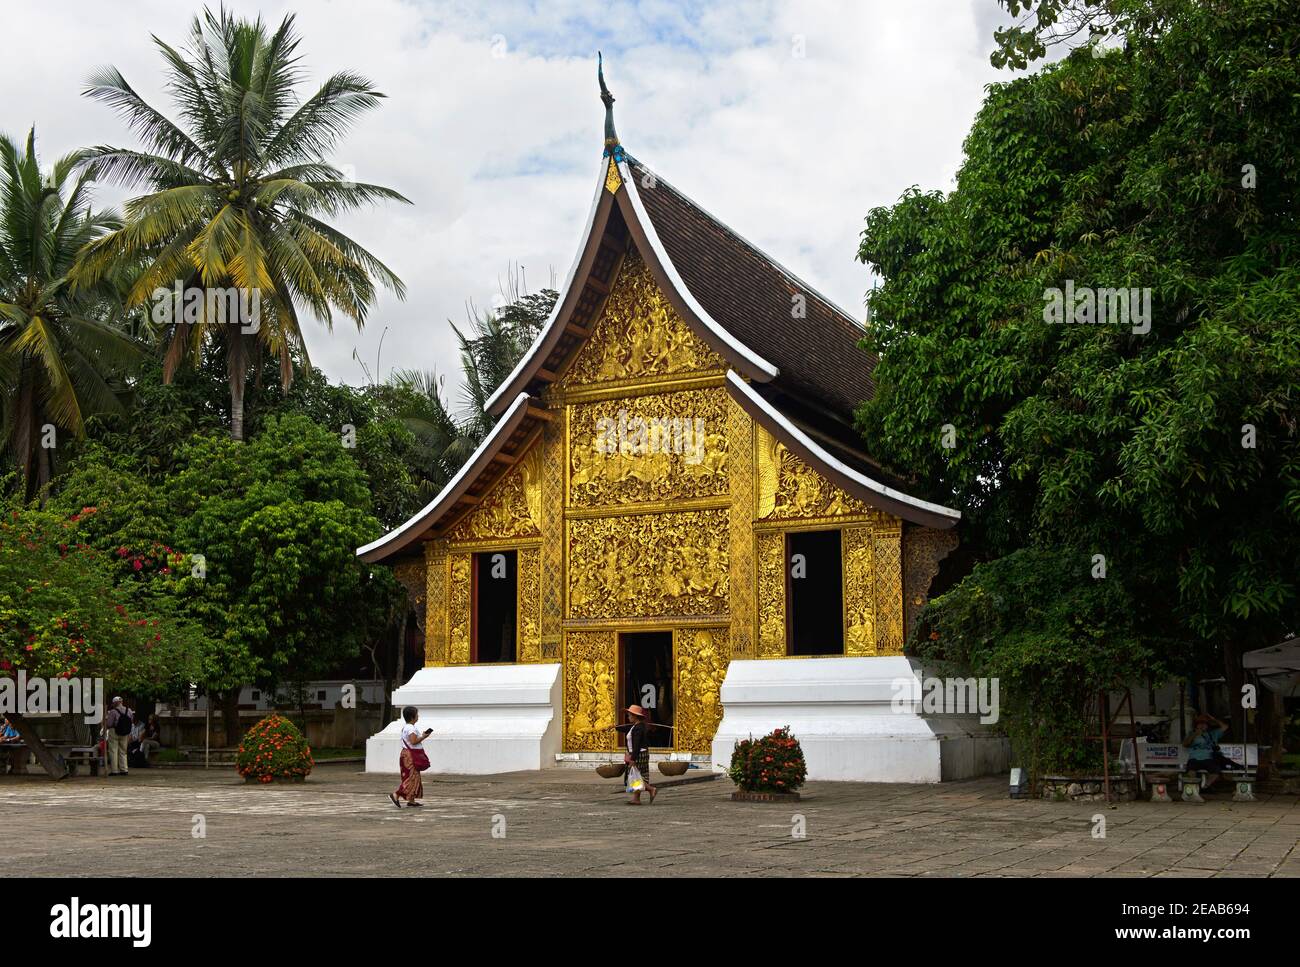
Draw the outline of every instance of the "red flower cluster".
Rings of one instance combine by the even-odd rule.
[[[803,785],[806,779],[806,764],[799,742],[790,734],[788,725],[756,740],[751,738],[736,743],[728,774],[741,790],[749,792],[793,792]]]
[[[237,752],[236,767],[240,776],[256,778],[260,782],[268,783],[277,778],[289,778],[309,775],[314,765],[310,749],[302,734],[291,721],[275,712],[256,723],[245,735]]]

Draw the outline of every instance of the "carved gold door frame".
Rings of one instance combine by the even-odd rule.
[[[619,733],[612,728],[618,721],[621,704],[618,686],[621,679],[619,635],[664,630],[672,634],[674,729],[672,743],[653,743],[679,752],[708,753],[722,716],[720,690],[730,659],[730,626],[622,624],[600,630],[572,629],[565,632],[563,713],[565,751],[611,751],[620,748]]]

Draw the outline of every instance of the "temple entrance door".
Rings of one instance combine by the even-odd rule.
[[[673,666],[673,640],[671,631],[658,631],[619,634],[620,649],[619,664],[621,681],[622,709],[634,704],[643,706],[649,714],[649,721],[671,727],[674,723]],[[649,734],[651,748],[673,749],[674,743],[672,729],[652,729]],[[630,721],[625,712],[620,712],[619,719],[620,723]]]

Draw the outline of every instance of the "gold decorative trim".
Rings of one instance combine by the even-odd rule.
[[[538,537],[526,537],[524,538],[494,538],[488,539],[455,541],[449,540],[445,543],[449,549],[456,552],[467,552],[474,553],[488,551],[499,551],[541,547],[542,539]]]
[[[755,616],[754,603],[755,595],[754,546],[752,521],[754,497],[753,436],[753,420],[733,399],[728,401],[728,434],[729,438],[731,505],[729,509],[729,536],[731,579],[728,605],[732,616],[729,638],[732,658],[753,658],[755,653],[753,631]]]
[[[562,623],[564,630],[605,630],[622,631],[635,630],[639,632],[660,630],[667,631],[682,627],[709,626],[718,626],[720,619],[726,620],[729,616],[725,614],[719,615],[679,616],[662,616],[656,615],[640,616],[612,619],[604,617],[592,618],[566,618]]]
[[[755,535],[756,585],[756,638],[759,658],[772,658],[785,656],[787,652],[786,622],[785,537],[783,532],[769,532]]]
[[[448,553],[445,543],[440,541],[430,541],[425,544],[426,576],[425,645],[425,667],[438,666],[446,663],[447,632],[447,594],[449,575]]]
[[[697,375],[676,375],[613,381],[592,385],[569,387],[554,385],[543,392],[541,399],[549,409],[574,403],[600,401],[611,399],[629,398],[681,390],[720,387],[725,384],[725,370],[706,370]]]
[[[616,193],[619,188],[622,184],[622,179],[614,160],[611,156],[608,163],[605,184],[605,189],[612,194]]]
[[[807,518],[794,520],[754,521],[752,526],[755,533],[774,532],[786,533],[838,529],[853,526],[873,526],[884,518],[880,513],[850,515],[841,517],[825,517]]]
[[[657,514],[677,512],[728,509],[731,504],[731,498],[724,496],[631,504],[610,505],[576,508],[570,508],[565,512],[568,519],[587,519],[614,516],[637,516],[645,514]]]
[[[517,601],[516,628],[516,661],[528,663],[541,661],[541,574],[541,546],[520,548],[516,556],[517,569],[516,597]]]

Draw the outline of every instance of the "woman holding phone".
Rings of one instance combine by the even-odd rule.
[[[390,794],[390,799],[397,808],[401,808],[400,799],[405,798],[409,806],[416,807],[423,806],[417,800],[423,797],[421,771],[429,768],[430,763],[426,753],[420,746],[432,733],[431,727],[420,732],[414,724],[418,717],[418,710],[412,706],[407,706],[401,711],[404,723],[401,733],[401,748],[399,761],[401,782],[397,790]]]

